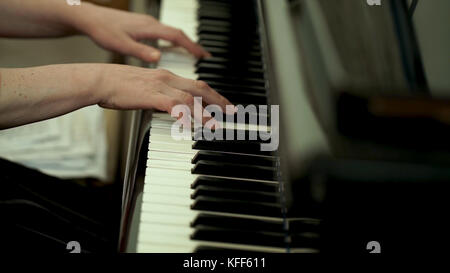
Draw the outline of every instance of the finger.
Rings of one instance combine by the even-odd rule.
[[[158,24],[160,25],[152,30],[152,35],[157,36],[156,38],[160,38],[171,42],[186,49],[197,58],[206,58],[211,57],[211,54],[205,50],[202,46],[192,41],[182,30],[171,27],[163,24]]]
[[[147,62],[153,63],[154,62],[158,62],[161,56],[161,55],[160,51],[152,47],[136,41],[132,39],[127,39],[125,45],[123,45],[125,49],[124,48],[124,53],[135,57]]]
[[[205,113],[205,109],[200,105],[199,111],[201,115],[202,116],[198,117],[195,112],[194,102],[194,97],[190,94],[181,90],[175,89],[177,88],[168,87],[165,91],[166,94],[180,101],[185,105],[189,107],[191,111],[191,115],[197,122],[201,122],[201,124],[204,124],[210,120],[214,118],[202,115]]]
[[[172,75],[166,83],[174,87],[175,88],[180,89],[189,93],[194,96],[200,96],[206,103],[211,104],[216,104],[223,108],[224,113],[227,109],[227,105],[233,106],[233,109],[235,108],[233,104],[230,101],[210,87],[206,82],[202,81],[188,79],[177,76],[173,74]],[[227,114],[234,114],[236,110],[231,110],[233,111]]]
[[[170,114],[171,116],[176,118],[181,121],[181,122],[186,128],[190,128],[191,126],[191,117],[189,116],[184,116],[183,113],[185,112],[180,112],[177,117],[174,112],[176,106],[183,105],[184,105],[182,101],[175,98],[166,94],[160,93],[159,94],[152,96],[152,106],[149,108],[154,108],[161,111],[164,111]]]

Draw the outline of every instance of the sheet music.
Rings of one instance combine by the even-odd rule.
[[[9,160],[20,163],[32,168],[35,168],[47,174],[63,178],[72,178],[91,177],[106,181],[107,171],[107,161],[106,136],[104,122],[103,110],[97,106],[91,106],[57,118],[31,124],[6,130],[0,131],[0,156]]]

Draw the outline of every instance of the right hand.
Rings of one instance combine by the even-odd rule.
[[[187,79],[176,75],[169,71],[160,69],[149,69],[123,65],[118,65],[106,64],[102,65],[100,81],[98,80],[95,89],[99,91],[100,96],[97,100],[98,105],[105,108],[123,110],[146,109],[155,109],[168,112],[170,114],[173,107],[180,104],[187,105],[191,110],[193,115],[194,97],[202,97],[203,102],[207,104],[215,104],[220,106],[225,113],[226,105],[232,105],[231,102],[211,88],[209,85],[202,81]]]

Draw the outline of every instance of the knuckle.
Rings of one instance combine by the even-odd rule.
[[[184,34],[184,31],[178,28],[176,30],[176,35],[181,36],[185,35]]]
[[[196,80],[195,83],[195,85],[198,89],[205,90],[209,89],[209,85],[205,82],[200,80]]]
[[[177,29],[174,30],[174,39],[177,40],[181,39],[183,38],[185,34],[184,34],[183,30],[177,28]]]
[[[221,100],[222,104],[225,105],[231,105],[231,104],[226,98],[222,97]]]
[[[171,112],[173,107],[177,106],[179,104],[177,100],[173,99],[170,98],[169,100],[168,98],[165,104],[166,108],[165,106],[167,112]]]
[[[155,21],[155,19],[151,16],[144,14],[139,14],[141,19],[146,22],[150,23],[154,23]]]
[[[187,104],[188,105],[193,105],[194,103],[194,97],[192,95],[185,93],[185,95],[183,95],[183,102]]]
[[[155,80],[154,80],[152,84],[157,90],[161,91],[163,90],[165,85],[164,81],[163,81],[159,79]]]
[[[156,75],[158,79],[163,81],[167,80],[171,77],[171,73],[168,70],[164,69],[157,69],[156,74]]]

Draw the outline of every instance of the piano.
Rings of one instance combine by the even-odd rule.
[[[120,252],[159,253],[211,253],[222,252],[319,253],[340,243],[338,250],[357,246],[357,251],[367,251],[364,242],[375,240],[384,241],[378,232],[355,232],[355,228],[364,228],[371,219],[362,220],[352,228],[354,214],[341,216],[340,212],[367,205],[369,213],[377,209],[368,205],[364,198],[375,198],[371,192],[379,194],[378,181],[367,182],[361,191],[366,197],[353,198],[361,184],[353,183],[355,179],[366,180],[356,171],[364,169],[371,178],[387,171],[379,180],[414,180],[420,192],[431,173],[445,181],[449,172],[437,166],[430,169],[419,161],[387,167],[384,160],[397,162],[401,158],[420,158],[421,154],[412,152],[405,148],[394,148],[344,136],[336,131],[335,97],[337,93],[329,93],[341,87],[348,87],[352,90],[365,86],[364,95],[371,94],[371,90],[398,90],[399,95],[410,92],[428,92],[414,36],[400,1],[388,1],[381,7],[368,6],[365,1],[358,1],[357,8],[386,23],[380,31],[389,38],[398,37],[398,29],[403,27],[401,34],[403,55],[377,55],[393,69],[372,71],[375,78],[391,80],[371,82],[366,70],[343,65],[342,59],[349,54],[338,47],[330,46],[336,32],[324,25],[340,18],[329,13],[336,5],[326,1],[212,0],[161,0],[157,9],[161,22],[181,29],[193,40],[205,47],[214,57],[198,61],[181,50],[162,43],[163,53],[161,60],[154,68],[166,69],[186,78],[203,80],[236,105],[280,105],[280,147],[277,151],[263,152],[258,149],[261,140],[251,142],[239,141],[174,140],[171,136],[171,127],[175,119],[165,112],[137,111],[133,113],[124,184],[120,240]],[[418,170],[417,177],[412,173],[410,179],[396,176],[396,170]],[[325,197],[344,206],[325,205],[328,211],[319,211]],[[259,130],[258,125],[246,120],[244,131]],[[351,181],[337,190],[329,181]],[[393,192],[402,192],[403,186],[393,185]],[[353,234],[360,236],[356,241],[344,240]],[[397,201],[380,205],[380,210],[386,209]],[[323,225],[326,216],[336,222]],[[392,49],[391,39],[381,45]],[[224,124],[232,132],[236,124]],[[405,58],[411,58],[415,62],[405,63]],[[348,84],[348,73],[353,80]],[[394,10],[395,19],[389,19]],[[384,226],[374,225],[384,231]]]

